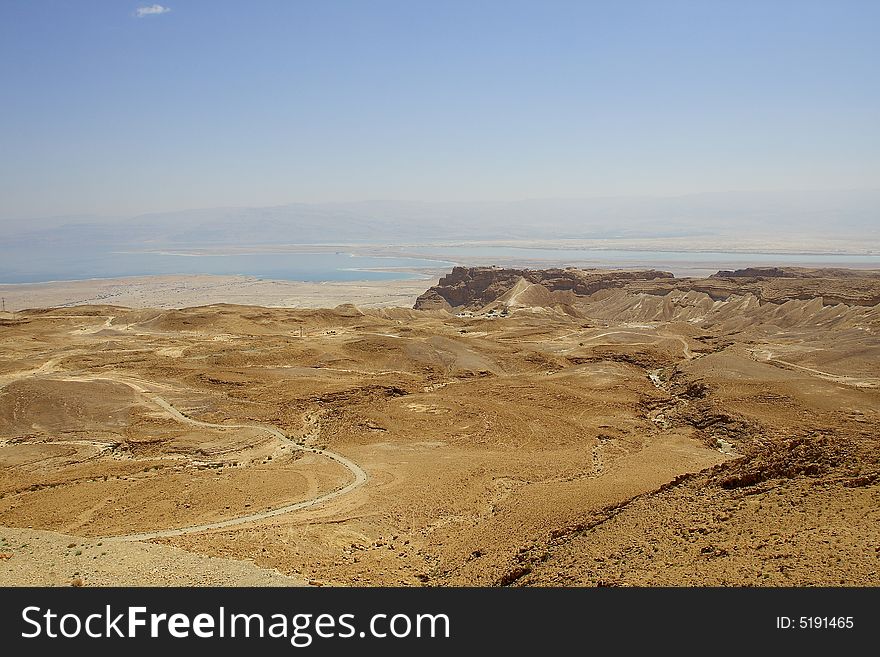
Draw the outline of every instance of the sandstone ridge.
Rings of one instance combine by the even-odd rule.
[[[676,278],[670,273],[653,270],[546,269],[509,269],[493,267],[456,267],[434,286],[418,297],[414,307],[421,310],[445,310],[453,312],[473,312],[524,306],[554,308],[567,314],[580,315],[584,305],[602,301],[627,299],[640,309],[657,306],[658,298],[663,300],[660,319],[671,319],[684,307],[699,307],[706,311],[718,309],[714,302],[750,303],[782,305],[791,302],[809,302],[822,307],[830,306],[873,307],[880,304],[880,271],[775,267],[756,267],[730,271],[721,271],[706,278]]]
[[[587,296],[605,288],[619,288],[634,280],[648,281],[656,279],[674,279],[671,273],[652,270],[645,271],[564,269],[556,268],[540,270],[530,269],[512,269],[493,267],[458,267],[418,298],[414,307],[418,309],[477,309],[495,301],[511,290],[521,281],[542,286],[551,292],[570,292],[578,296]]]

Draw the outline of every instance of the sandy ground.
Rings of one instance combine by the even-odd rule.
[[[268,569],[260,568],[247,561],[206,557],[171,547],[141,543],[111,543],[53,532],[5,527],[0,526],[0,582],[7,586],[107,586],[124,584],[134,586],[303,586],[305,581]]]
[[[0,527],[0,583],[138,583],[276,581],[277,573],[322,585],[596,585],[663,584],[878,585],[880,453],[880,307],[787,297],[765,303],[743,293],[722,301],[693,290],[645,292],[643,282],[635,289],[604,290],[565,309],[542,304],[547,295],[520,285],[505,301],[460,317],[441,311],[340,306],[331,310],[219,305],[176,310],[89,306],[22,312],[0,318]],[[339,489],[350,475],[318,452],[292,453],[269,433],[239,426],[270,426],[303,447],[330,450],[363,467],[367,483],[320,505],[222,529],[123,545],[108,538],[240,517]],[[866,298],[864,288],[829,282],[828,298]],[[152,402],[158,394],[191,423]],[[27,530],[53,532],[36,541]],[[128,568],[117,567],[108,545]]]
[[[153,276],[9,285],[0,285],[0,295],[4,298],[7,312],[31,308],[60,307],[91,304],[109,304],[140,308],[178,308],[224,303],[280,307],[328,308],[349,302],[363,308],[393,306],[411,307],[419,294],[437,281],[435,276],[412,280],[335,282],[315,283],[260,279],[243,276],[194,275],[190,276]]]

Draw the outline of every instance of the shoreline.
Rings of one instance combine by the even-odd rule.
[[[451,267],[440,270],[415,268],[405,270],[414,278],[397,279],[324,281],[296,281],[261,278],[247,275],[171,274],[0,284],[0,295],[3,299],[5,314],[31,309],[88,305],[109,305],[137,308],[173,309],[218,304],[228,304],[284,308],[331,308],[345,304],[366,308],[399,307],[412,308],[417,298],[450,271]],[[655,268],[670,272],[676,279],[701,278],[719,271],[718,264],[708,268],[705,263],[665,263],[634,265],[622,263],[615,267],[602,264],[587,268],[633,270]],[[494,264],[504,267],[522,267],[532,269],[542,269],[559,265],[536,260],[519,262],[510,258],[498,258]],[[465,257],[456,262],[450,262],[450,266],[482,266],[482,259]],[[880,269],[866,264],[837,267],[829,263],[829,268],[841,268],[856,271],[876,271]],[[778,266],[799,266],[781,262]],[[768,262],[759,266],[774,266]]]
[[[6,312],[14,312],[29,309],[86,305],[115,305],[136,308],[152,308],[169,309],[225,303],[271,307],[308,308],[325,308],[345,304],[353,304],[360,307],[412,307],[416,298],[439,280],[440,275],[432,275],[427,272],[416,272],[426,277],[414,279],[306,282],[265,279],[249,276],[201,275],[159,275],[28,283],[0,284],[0,294],[5,300]]]
[[[183,246],[176,249],[125,249],[125,253],[164,253],[183,256],[254,255],[269,253],[307,254],[332,253],[390,258],[404,257],[430,259],[445,262],[442,254],[420,254],[419,249],[472,247],[557,250],[562,251],[581,250],[671,253],[675,252],[699,254],[712,253],[747,255],[863,257],[880,257],[880,242],[873,240],[859,242],[850,238],[839,239],[834,247],[829,247],[829,239],[820,240],[808,237],[800,241],[790,239],[783,242],[771,238],[726,236],[722,238],[723,245],[719,245],[719,236],[697,237],[671,237],[620,238],[496,239],[443,239],[423,241],[405,241],[393,244],[364,242],[259,244],[246,245]]]

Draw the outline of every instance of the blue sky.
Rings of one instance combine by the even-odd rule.
[[[127,214],[184,208],[366,199],[473,200],[689,193],[702,191],[874,188],[880,186],[880,1],[627,1],[405,0],[161,1],[161,9],[138,18],[137,10],[154,2],[6,0],[0,9],[0,218],[84,213]]]

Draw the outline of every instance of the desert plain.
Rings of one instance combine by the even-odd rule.
[[[877,586],[880,576],[880,273],[872,271],[767,268],[724,272],[705,278],[677,278],[660,271],[540,270],[459,267],[433,284],[408,280],[405,289],[368,293],[333,308],[275,307],[243,288],[238,301],[181,308],[140,308],[135,287],[98,300],[68,289],[46,306],[0,314],[0,585],[212,584],[363,586],[613,586],[648,585]]]

